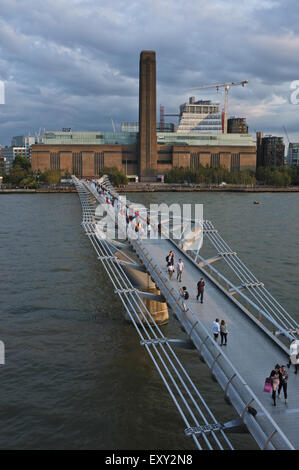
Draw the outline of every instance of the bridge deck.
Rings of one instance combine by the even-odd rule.
[[[203,276],[200,270],[180,251],[176,248],[170,240],[162,239],[157,240],[145,239],[141,241],[149,251],[152,257],[161,269],[166,272],[166,263],[165,258],[171,249],[175,254],[175,264],[181,257],[184,264],[184,271],[182,277],[182,282],[178,282],[174,273],[172,282],[178,289],[182,286],[186,286],[190,297],[186,302],[210,332],[214,318],[226,321],[228,328],[228,345],[224,347],[224,352],[251,388],[292,443],[296,449],[299,449],[299,395],[298,390],[299,374],[295,376],[293,366],[289,370],[288,393],[288,404],[285,406],[283,392],[281,394],[281,399],[277,401],[277,406],[273,407],[271,395],[263,392],[264,381],[276,364],[287,364],[288,358],[285,353],[269,338],[240,310],[210,281]],[[196,285],[200,277],[204,277],[206,285],[203,304],[196,301]]]

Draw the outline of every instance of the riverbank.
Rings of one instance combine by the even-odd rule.
[[[263,186],[246,186],[236,185],[214,186],[204,186],[171,184],[161,183],[130,183],[126,186],[116,188],[119,193],[123,192],[127,193],[132,192],[208,192],[240,192],[255,193],[274,192],[272,193],[281,192],[299,192],[299,186],[285,187]],[[44,194],[53,193],[76,193],[76,189],[72,187],[68,187],[66,188],[51,188],[29,189],[19,189],[15,188],[11,189],[0,189],[0,194],[23,194],[46,193]]]
[[[122,188],[117,188],[118,192],[188,192],[248,192],[252,193],[271,192],[299,192],[299,186],[287,187],[262,186],[228,185],[218,186],[206,185],[204,186],[171,184],[161,183],[132,183]]]
[[[52,189],[0,189],[0,194],[27,194],[42,193],[46,194],[51,193],[77,193],[76,189],[72,188],[62,189],[50,188]]]

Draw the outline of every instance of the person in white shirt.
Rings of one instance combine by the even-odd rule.
[[[178,263],[177,264],[177,279],[180,283],[181,281],[181,279],[182,273],[184,269],[184,265],[182,261],[182,259],[179,259]]]
[[[212,326],[212,330],[214,337],[214,341],[217,342],[218,340],[218,338],[220,330],[219,320],[217,317],[216,320],[213,322]]]
[[[292,363],[295,367],[295,374],[297,374],[298,361],[297,356],[299,351],[298,350],[298,344],[296,340],[294,339],[293,339],[290,345],[289,358],[289,362],[287,365],[288,369]]]

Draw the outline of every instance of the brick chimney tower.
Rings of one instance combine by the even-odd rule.
[[[155,178],[157,171],[157,148],[156,125],[156,56],[155,51],[142,51],[140,55],[139,78],[139,143],[138,170],[141,181],[144,177],[148,179]]]

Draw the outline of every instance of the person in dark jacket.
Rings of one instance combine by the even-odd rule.
[[[287,389],[288,373],[285,365],[282,365],[280,369],[280,381],[278,389],[278,397],[280,400],[280,395],[281,389],[283,389],[285,401],[285,404],[287,404]]]
[[[203,303],[203,296],[205,287],[205,283],[203,279],[202,277],[198,282],[197,285],[197,302],[200,296],[200,302]]]
[[[186,287],[185,286],[183,287],[179,290],[181,297],[182,297],[186,300],[189,299],[189,294]]]
[[[166,258],[167,268],[170,265],[174,266],[174,255],[173,251],[170,251]]]

